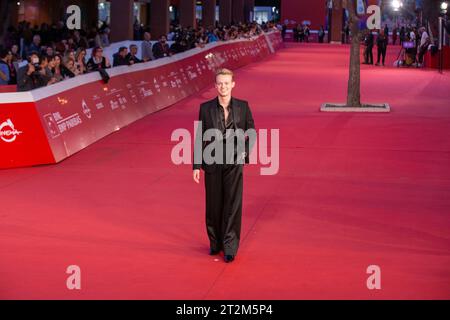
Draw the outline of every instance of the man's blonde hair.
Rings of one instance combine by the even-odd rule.
[[[233,82],[234,80],[234,74],[231,70],[224,68],[222,68],[217,70],[215,76],[215,80],[217,80],[217,76],[222,75],[227,75],[231,76]]]

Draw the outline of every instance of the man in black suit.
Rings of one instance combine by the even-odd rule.
[[[153,54],[155,59],[158,59],[170,56],[172,55],[169,45],[167,43],[167,39],[165,35],[161,36],[159,42],[155,43],[152,48]]]
[[[249,155],[256,138],[256,134],[253,117],[248,102],[231,97],[231,92],[235,85],[232,71],[225,69],[219,69],[216,74],[215,86],[219,95],[214,99],[200,105],[199,119],[200,124],[197,130],[194,152],[193,180],[198,184],[200,180],[200,169],[204,169],[205,175],[206,205],[206,224],[207,232],[210,242],[210,255],[216,255],[223,250],[225,263],[232,262],[237,254],[240,239],[242,210],[243,176],[243,164],[249,162]],[[210,139],[205,137],[212,132]],[[207,153],[211,150],[210,157]]]
[[[364,41],[366,47],[364,53],[364,63],[362,64],[369,64],[373,65],[373,52],[372,52],[374,44],[374,37],[371,30],[367,30],[366,33],[366,35]]]
[[[122,47],[119,48],[118,52],[113,55],[113,67],[124,65],[129,65],[129,63],[127,59],[128,51],[127,47],[122,46]]]

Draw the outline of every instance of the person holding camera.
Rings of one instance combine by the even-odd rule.
[[[18,91],[27,91],[46,86],[52,84],[56,82],[50,70],[49,65],[48,57],[44,55],[45,56],[39,57],[34,51],[29,58],[29,62],[27,66],[19,70],[18,83],[17,82]]]

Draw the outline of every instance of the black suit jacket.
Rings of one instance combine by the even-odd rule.
[[[203,151],[208,144],[212,142],[203,142],[202,137],[206,130],[211,129],[217,129],[223,132],[224,128],[223,122],[219,120],[220,118],[218,106],[218,96],[214,99],[206,102],[200,105],[199,117],[199,121],[201,121],[202,126],[202,130],[197,130],[196,137],[196,146],[194,146],[194,161],[196,159],[195,154],[196,150],[201,150],[197,144],[197,143],[201,143],[202,155]],[[238,99],[231,97],[231,106],[234,126],[234,130],[241,129],[245,132],[250,129],[255,129],[254,122],[250,108],[247,101]],[[194,162],[193,169],[202,169],[206,172],[213,172],[216,168],[216,164],[206,164],[201,156],[202,164],[197,164]],[[245,143],[245,163],[249,163],[249,155],[255,141],[246,136]]]

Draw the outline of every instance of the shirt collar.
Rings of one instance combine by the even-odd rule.
[[[233,97],[231,97],[230,102],[228,106],[229,110],[233,109],[232,108],[233,102]],[[218,96],[216,99],[217,103],[217,107],[220,109],[222,109],[222,107],[219,101],[219,100]]]

